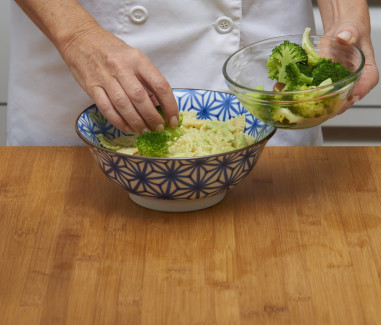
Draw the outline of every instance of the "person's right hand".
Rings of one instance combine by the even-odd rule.
[[[363,51],[365,58],[365,64],[360,78],[358,82],[354,87],[349,97],[347,102],[337,113],[337,115],[341,114],[351,107],[355,102],[365,97],[379,82],[379,72],[376,64],[374,52],[370,36],[370,28],[365,28],[366,24],[361,20],[363,19],[360,15],[358,19],[344,23],[337,26],[333,25],[334,32],[328,32],[328,35],[336,35],[336,39],[341,43],[346,44],[355,44]]]
[[[75,79],[86,93],[92,98],[103,115],[115,126],[122,131],[130,133],[132,132],[143,133],[150,130],[164,130],[163,119],[154,107],[160,104],[164,117],[170,126],[176,127],[178,123],[178,109],[171,87],[167,81],[146,55],[137,49],[131,47],[114,35],[104,30],[98,25],[94,25],[74,37],[60,48],[60,53],[70,69]]]

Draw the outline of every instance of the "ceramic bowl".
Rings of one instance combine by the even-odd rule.
[[[310,90],[290,92],[273,91],[275,81],[268,78],[268,71],[266,67],[267,60],[274,48],[286,40],[301,45],[302,34],[298,35],[290,35],[263,40],[244,47],[233,54],[225,61],[223,68],[223,74],[229,89],[233,92],[248,111],[267,124],[278,128],[291,129],[300,129],[313,127],[322,123],[335,115],[340,108],[345,104],[354,86],[360,77],[365,61],[362,51],[354,45],[344,45],[332,38],[314,35],[310,36],[311,43],[322,57],[330,58],[335,62],[340,63],[352,72],[349,76],[333,84]],[[324,114],[317,116],[310,116],[306,118],[292,115],[290,120],[285,119],[281,122],[273,120],[273,111],[282,108],[294,113],[302,104],[305,108],[311,105],[324,105]],[[263,90],[255,89],[259,86],[264,86]],[[295,100],[295,97],[302,97],[304,100]]]
[[[77,119],[75,127],[78,135],[88,146],[99,167],[108,178],[117,185],[128,191],[132,201],[144,207],[155,210],[176,212],[197,210],[213,206],[222,200],[228,191],[236,185],[249,174],[260,157],[263,150],[268,141],[274,134],[276,129],[264,123],[247,112],[234,95],[226,93],[208,90],[186,89],[173,89],[174,95],[180,111],[196,111],[198,119],[225,120],[245,113],[246,119],[245,133],[255,138],[256,142],[244,148],[229,152],[200,157],[184,158],[156,158],[131,155],[115,152],[101,147],[97,135],[102,134],[111,139],[121,136],[122,132],[109,123],[100,113],[97,107],[93,105],[84,110]]]

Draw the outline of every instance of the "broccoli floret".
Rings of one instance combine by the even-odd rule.
[[[307,54],[308,58],[307,62],[308,66],[312,67],[311,75],[313,78],[312,84],[316,86],[320,84],[324,81],[330,78],[334,82],[338,81],[350,75],[351,73],[350,71],[340,64],[336,62],[332,62],[332,59],[322,58],[318,53],[313,46],[309,38],[311,28],[307,27],[303,33],[302,42],[302,46]]]
[[[292,43],[286,40],[281,44],[273,49],[267,62],[266,66],[269,72],[269,78],[278,81],[282,83],[286,83],[286,76],[285,69],[286,65],[290,63],[307,62],[307,55],[304,49],[300,46],[298,44]]]
[[[305,118],[312,118],[322,116],[326,114],[327,114],[324,103],[324,101],[313,101],[309,102],[305,102],[295,105],[294,108],[297,111],[298,115],[299,115]]]
[[[297,123],[303,119],[303,117],[293,113],[287,108],[279,106],[275,107],[273,107],[271,111],[271,116],[272,120],[277,122],[286,124],[291,123]]]
[[[300,89],[301,86],[307,85],[311,85],[313,80],[313,78],[307,76],[300,71],[297,64],[295,63],[290,63],[285,66],[286,77],[286,85],[283,89],[283,91],[287,91],[296,90]]]
[[[174,128],[167,127],[164,131],[156,131],[146,132],[139,136],[136,141],[136,146],[138,149],[140,155],[150,157],[166,157],[169,152],[169,146],[171,142],[176,140],[184,134],[184,130],[180,127]]]
[[[315,67],[312,72],[313,82],[312,84],[316,86],[320,84],[324,81],[330,78],[333,82],[339,81],[339,80],[343,79],[351,74],[351,72],[339,63],[335,62],[322,62]]]
[[[308,59],[307,60],[307,64],[311,66],[315,66],[323,62],[330,62],[331,60],[332,59],[327,59],[320,56],[315,49],[309,38],[311,28],[307,27],[304,32],[302,38],[302,47],[305,51],[307,55]]]
[[[293,100],[298,101],[305,100],[309,100],[311,99],[320,97],[324,95],[334,88],[332,87],[327,87],[323,89],[317,89],[314,91],[310,91],[306,93],[302,92],[293,94]],[[311,85],[309,86],[305,85],[301,86],[298,90],[313,90],[313,89],[325,86],[332,84],[332,80],[329,78],[320,83],[318,86]]]
[[[309,64],[301,63],[296,63],[297,67],[298,67],[300,72],[309,77],[313,76],[312,75],[313,67],[308,65]]]
[[[178,138],[183,135],[184,131],[180,126],[181,126],[183,120],[183,116],[180,112],[178,127],[172,129],[165,121],[164,127],[164,131],[156,131],[146,132],[141,135],[137,137],[136,144],[140,155],[150,157],[166,157],[169,152],[169,146],[170,142]],[[160,106],[156,107],[160,115],[164,118]]]
[[[271,57],[267,60],[266,68],[268,69],[268,76],[270,79],[277,80],[279,75],[280,69],[281,71],[282,66],[279,60],[275,58]]]
[[[316,91],[310,91],[307,93],[295,93],[292,98],[296,101],[302,101],[293,105],[294,112],[301,116],[305,118],[311,118],[321,116],[327,114],[326,106],[326,102],[330,98],[326,98],[318,99],[324,95],[332,89],[331,87],[321,89],[316,89]],[[332,84],[332,80],[328,78],[317,86],[320,87],[326,86]],[[303,86],[298,90],[304,90],[308,89],[311,90],[318,87],[314,86]],[[311,99],[317,99],[312,101]]]
[[[330,78],[328,78],[322,82],[317,86],[320,87],[326,86],[332,84],[332,79]],[[324,90],[320,90],[320,92],[327,92],[333,88],[334,87],[329,87],[329,90],[323,89]]]
[[[182,136],[184,133],[184,129],[180,127],[182,123],[182,118],[183,118],[182,114],[178,115],[180,116],[178,127],[174,128],[172,128],[166,125],[164,128],[164,132],[169,136],[170,140],[171,141],[175,140]]]
[[[136,146],[138,149],[140,155],[150,157],[165,157],[169,152],[169,142],[171,139],[170,133],[163,131],[152,131],[150,132],[146,132],[139,136],[136,141]]]

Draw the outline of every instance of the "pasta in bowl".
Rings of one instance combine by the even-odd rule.
[[[110,124],[100,113],[97,107],[93,105],[84,110],[77,119],[75,127],[78,135],[88,146],[98,165],[107,177],[117,185],[128,191],[130,199],[141,206],[155,210],[176,212],[198,210],[215,205],[225,197],[226,193],[249,174],[258,160],[269,139],[274,135],[276,129],[262,122],[247,112],[234,95],[217,91],[192,89],[174,89],[173,92],[183,119],[183,127],[189,129],[182,138],[177,139],[172,149],[172,157],[159,158],[140,156],[133,147],[136,136],[123,133]],[[195,146],[193,141],[202,128],[205,134]],[[222,152],[215,153],[218,140],[222,145]]]
[[[177,136],[168,141],[168,153],[164,156],[167,158],[179,158],[204,156],[236,150],[254,143],[256,139],[244,133],[246,122],[245,114],[239,115],[225,121],[211,120],[204,120],[198,119],[196,111],[185,111],[181,113],[181,124],[177,130]],[[102,147],[122,153],[143,156],[145,155],[139,151],[137,144],[138,135],[121,135],[119,138],[109,139],[101,133],[98,137]]]

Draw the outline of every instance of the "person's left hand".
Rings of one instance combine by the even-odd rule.
[[[356,101],[360,100],[370,92],[377,84],[379,80],[379,72],[375,60],[374,52],[370,36],[367,28],[363,28],[360,23],[353,22],[349,21],[341,24],[338,26],[332,27],[325,35],[331,36],[335,35],[337,40],[342,43],[349,44],[355,44],[363,51],[365,58],[365,65],[360,79],[353,89],[346,103],[337,113],[337,115],[341,114],[351,107]]]

